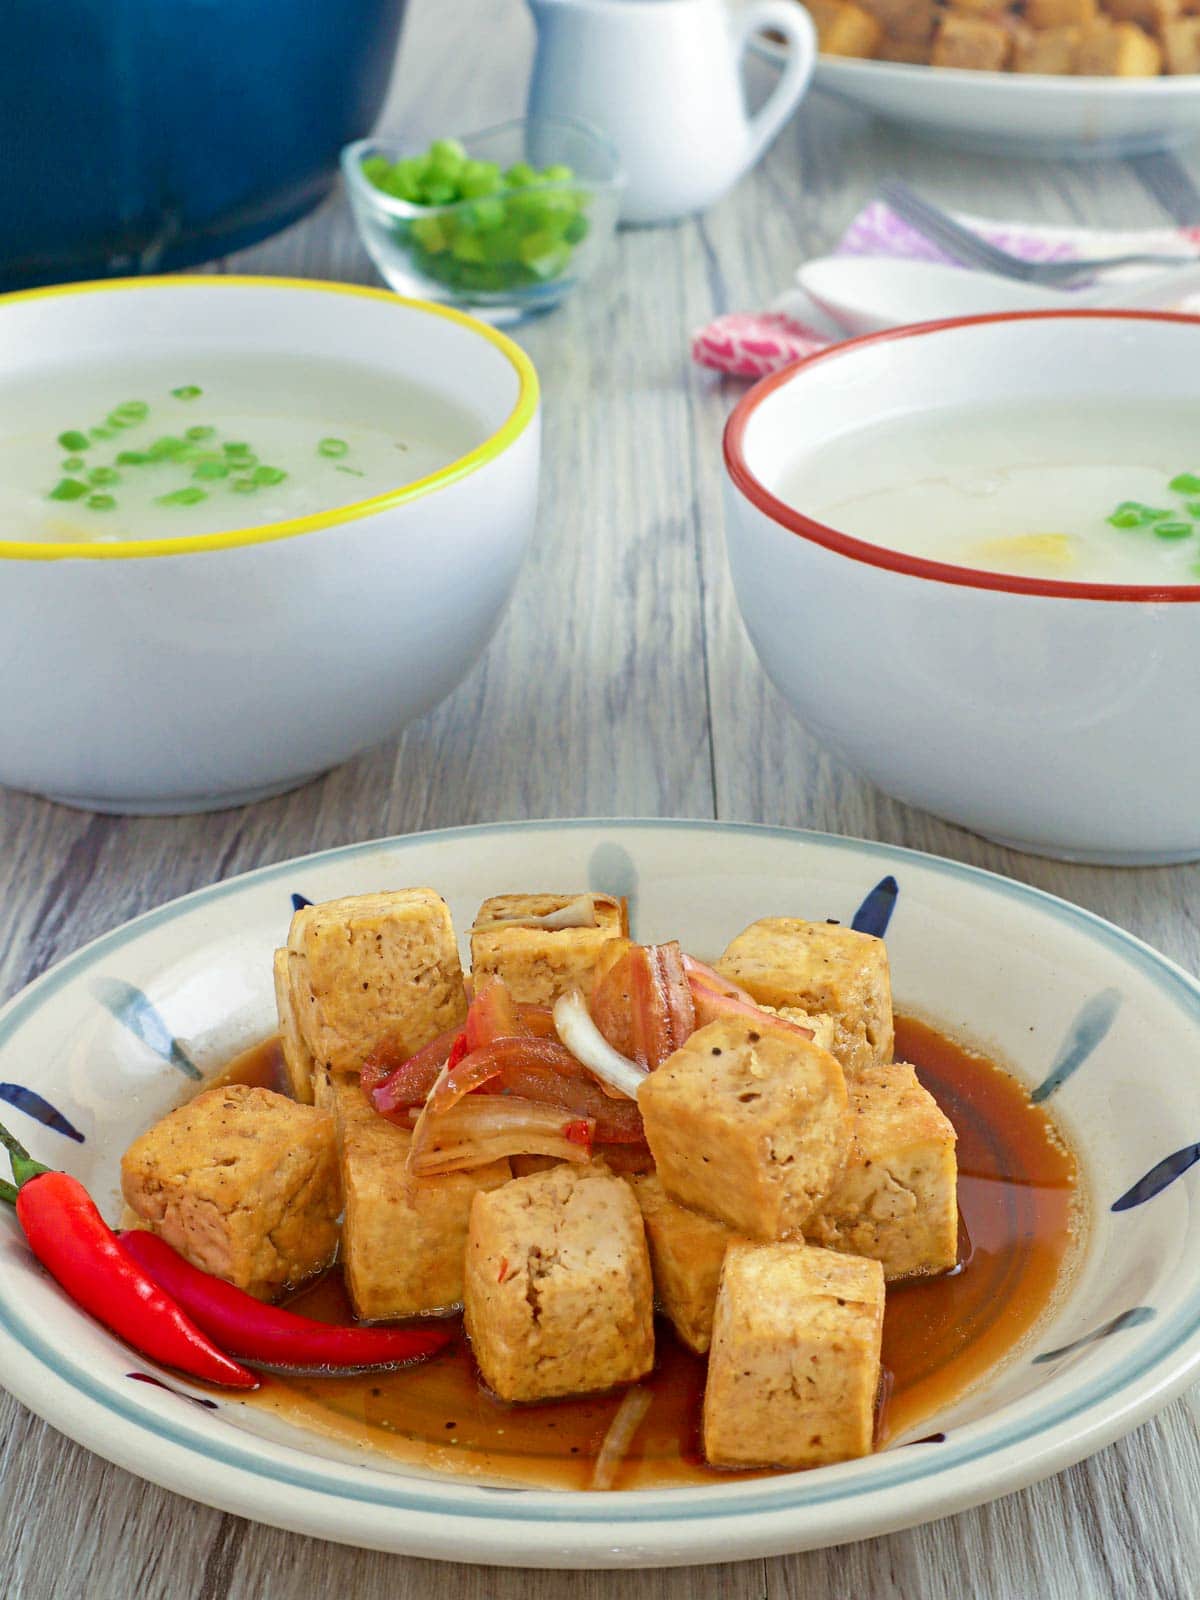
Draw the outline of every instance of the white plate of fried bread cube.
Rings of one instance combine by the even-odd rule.
[[[934,140],[981,152],[1063,158],[1127,157],[1181,146],[1200,136],[1200,17],[1192,0],[1014,0],[1009,5],[973,0],[809,0],[821,50],[814,76],[815,88]],[[782,60],[783,46],[764,38],[759,49],[774,60]]]
[[[0,1117],[40,1160],[81,1178],[112,1223],[150,1227],[205,1267],[264,1297],[327,1263],[340,1228],[340,1264],[295,1300],[301,1310],[334,1283],[369,1318],[467,1310],[451,1352],[386,1378],[275,1380],[245,1399],[152,1365],[75,1308],[35,1262],[8,1207],[0,1219],[0,1378],[15,1396],[74,1439],[130,1471],[214,1507],[320,1537],[428,1557],[542,1567],[673,1565],[744,1558],[854,1540],[943,1516],[1057,1472],[1137,1425],[1194,1380],[1200,1360],[1200,1229],[1192,1202],[1200,1148],[1199,987],[1187,974],[1116,926],[1022,884],[900,848],[812,833],[699,822],[603,821],[482,826],[356,845],[261,869],[165,905],[88,945],[42,977],[0,1011]],[[437,1118],[416,1102],[384,1118],[379,1096],[400,1094],[391,1065],[362,1089],[363,1062],[409,1061],[436,1034],[460,1038],[506,995],[526,1041],[594,1063],[566,1082],[591,1100],[559,1127],[544,1105],[545,1150],[514,1153],[520,1096],[469,1092]],[[491,1098],[488,1162],[449,1124]],[[276,1089],[221,1078],[231,1062],[268,1059],[280,1068]],[[971,1377],[953,1393],[927,1372],[956,1340]],[[640,1108],[648,1150],[625,1130]],[[1006,1117],[1033,1143],[1007,1145]]]

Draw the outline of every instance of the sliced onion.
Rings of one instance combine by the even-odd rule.
[[[753,1021],[765,1031],[786,1032],[811,1041],[815,1036],[814,1031],[765,1010],[752,1001],[744,1001],[727,993],[708,988],[693,977],[692,986],[697,1029],[717,1020],[735,1017]]]
[[[545,914],[508,917],[493,919],[481,926],[487,929],[502,927],[521,927],[557,931],[578,928],[593,928],[599,925],[596,910],[597,903],[616,908],[616,901],[606,895],[584,894],[574,898],[556,910]]]
[[[636,1100],[639,1086],[646,1075],[645,1069],[615,1050],[604,1037],[593,1020],[581,993],[576,990],[559,997],[554,1006],[554,1019],[559,1038],[571,1053],[598,1078],[629,1098]]]
[[[408,1171],[417,1177],[473,1168],[514,1154],[542,1154],[577,1163],[589,1161],[594,1123],[566,1114],[561,1109],[508,1096],[470,1095],[436,1117],[423,1110],[418,1120],[408,1158]]]
[[[653,1397],[649,1389],[635,1385],[626,1392],[607,1430],[593,1468],[589,1488],[593,1490],[609,1490],[613,1488],[619,1469],[628,1455],[635,1436],[650,1407]]]
[[[685,953],[682,958],[684,969],[693,986],[697,980],[705,988],[740,1000],[751,1005],[755,1004],[753,997],[743,988],[710,966]]]

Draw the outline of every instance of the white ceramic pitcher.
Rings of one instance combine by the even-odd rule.
[[[530,94],[529,115],[580,117],[606,132],[616,145],[628,180],[620,213],[623,220],[638,223],[667,221],[701,210],[719,197],[759,159],[798,104],[809,82],[816,56],[815,33],[808,14],[796,0],[754,0],[732,12],[723,0],[529,0],[539,34]],[[784,36],[790,51],[774,92],[753,116],[748,113],[742,83],[743,55],[752,36],[767,27]]]

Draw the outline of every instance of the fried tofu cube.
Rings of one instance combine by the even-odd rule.
[[[808,8],[816,26],[819,48],[822,53],[847,57],[869,58],[873,56],[883,39],[883,27],[876,17],[851,0],[809,0]]]
[[[280,1042],[291,1093],[300,1103],[313,1104],[315,1093],[315,1061],[299,1030],[292,1000],[289,967],[289,953],[284,947],[274,952],[273,971],[279,1026]]]
[[[1097,0],[1027,0],[1025,7],[1025,20],[1033,28],[1044,29],[1068,26],[1086,27],[1095,21],[1099,14]]]
[[[402,1054],[410,1054],[465,1019],[467,1004],[454,930],[445,901],[430,888],[412,889],[354,896],[301,908],[293,917],[288,941],[291,999],[298,1030],[315,1060],[336,1072],[357,1072],[375,1047],[387,1039]]]
[[[727,1249],[716,1306],[703,1409],[703,1450],[712,1466],[811,1468],[867,1455],[872,1451],[885,1295],[883,1273],[879,1263],[795,1243],[756,1245],[735,1239]]]
[[[625,936],[622,904],[608,896],[592,895],[593,925],[555,929],[521,925],[521,919],[546,917],[585,897],[579,894],[504,894],[484,900],[471,931],[472,974],[477,988],[485,977],[501,977],[517,1002],[550,1006],[559,996],[576,988],[589,993],[597,957],[606,945]]]
[[[1189,16],[1166,24],[1162,34],[1166,68],[1168,74],[1181,75],[1200,73],[1200,16]]]
[[[845,1076],[835,1057],[809,1040],[738,1015],[714,1021],[694,1032],[682,1047],[640,1083],[638,1098],[647,1138],[664,1190],[673,1199],[754,1237],[772,1239],[798,1233],[842,1172],[850,1141]]]
[[[1078,26],[1069,25],[1039,30],[1023,27],[1015,34],[1013,65],[1015,72],[1048,75],[1068,75],[1075,72],[1079,54],[1081,31]]]
[[[886,34],[876,53],[875,59],[904,64],[928,64],[933,37],[914,39]]]
[[[140,1220],[196,1266],[266,1300],[328,1266],[336,1252],[341,1201],[333,1117],[264,1088],[231,1084],[204,1092],[166,1116],[132,1144],[122,1160],[122,1193]]]
[[[448,1311],[461,1305],[467,1232],[472,1201],[477,1193],[497,1189],[511,1179],[510,1164],[505,1158],[471,1170],[422,1178],[409,1178],[405,1168],[412,1135],[373,1110],[356,1079],[344,1077],[333,1085],[345,1210],[342,1231],[342,1257],[348,1291],[356,1316],[366,1321]]]
[[[911,1064],[897,1064],[873,1070],[848,1084],[852,1127],[850,1153],[842,1176],[805,1227],[805,1237],[810,1243],[880,1261],[888,1281],[949,1270],[957,1260],[958,1220],[955,1130],[931,1094],[921,1085]]]
[[[796,1007],[833,1018],[834,1038],[831,1050],[849,1075],[892,1059],[894,1036],[888,957],[882,940],[836,924],[816,923],[790,918],[767,918],[753,923],[732,941],[717,964],[717,970],[747,990],[758,1003],[777,1009]]]
[[[1162,53],[1157,42],[1132,22],[1113,23],[1106,19],[1100,19],[1082,30],[1077,68],[1079,75],[1144,77],[1157,76],[1162,68]]]
[[[814,1042],[822,1048],[834,1055],[837,1038],[837,1028],[833,1017],[827,1014],[811,1012],[800,1006],[786,1006],[778,1007],[764,1006],[765,1010],[812,1032]]]
[[[930,59],[933,66],[985,71],[1001,71],[1005,69],[1012,49],[1012,34],[1004,22],[993,19],[947,12],[942,19],[935,35]]]
[[[667,1195],[656,1173],[630,1178],[644,1221],[655,1291],[660,1304],[682,1341],[700,1355],[709,1350],[716,1298],[726,1246],[734,1235],[725,1225],[675,1202]]]
[[[652,1368],[654,1351],[651,1274],[641,1214],[629,1184],[596,1166],[564,1164],[474,1196],[467,1242],[464,1301],[465,1325],[484,1381],[502,1400],[533,1401],[598,1391],[637,1380]]]

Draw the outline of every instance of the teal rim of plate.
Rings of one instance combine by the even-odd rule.
[[[863,1499],[919,1481],[933,1479],[1030,1440],[1088,1412],[1147,1374],[1200,1330],[1200,1290],[1168,1320],[1157,1324],[1142,1349],[1101,1377],[1026,1420],[990,1430],[983,1438],[949,1439],[935,1451],[885,1450],[870,1460],[885,1463],[866,1480],[798,1474],[748,1485],[629,1491],[620,1495],[475,1488],[478,1503],[456,1504],[438,1496],[445,1484],[396,1473],[395,1485],[360,1484],[304,1464],[292,1466],[266,1459],[231,1441],[213,1438],[211,1430],[169,1421],[113,1391],[49,1343],[35,1326],[0,1299],[0,1326],[57,1377],[114,1414],[169,1443],[250,1475],[339,1500],[467,1520],[620,1526],[651,1522],[743,1517]],[[302,867],[463,838],[540,831],[687,831],[744,835],[818,846],[891,861],[904,860],[941,876],[976,881],[1012,899],[1030,901],[1060,921],[1073,924],[1119,950],[1200,1024],[1200,984],[1152,947],[1094,913],[1034,887],[973,866],[899,846],[812,831],[763,825],[687,819],[611,819],[597,818],[481,824],[390,837],[326,850],[261,868],[177,898],[92,941],[49,970],[0,1009],[0,1048],[4,1047],[30,1011],[37,1010],[82,969],[154,927],[249,886],[294,877]],[[468,1494],[473,1486],[452,1480],[450,1486]],[[303,1454],[299,1446],[276,1446]],[[1199,1349],[1190,1366],[1200,1364]]]

